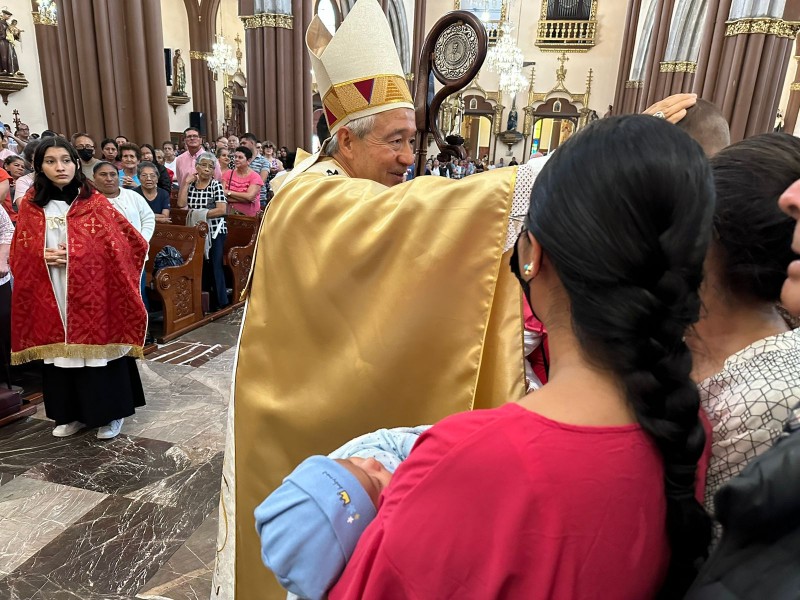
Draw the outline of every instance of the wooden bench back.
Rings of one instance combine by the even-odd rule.
[[[196,253],[198,255],[200,270],[202,274],[202,262],[205,242],[205,238],[208,234],[208,225],[204,222],[200,222],[194,228],[175,224],[156,223],[154,233],[151,239],[147,262],[145,267],[147,274],[147,282],[151,282],[155,258],[159,251],[168,245],[173,246],[184,258],[185,263],[189,262]]]
[[[228,231],[224,249],[224,255],[227,256],[229,250],[234,247],[242,246],[246,246],[254,240],[258,232],[261,219],[257,217],[251,217],[231,214],[226,217],[227,232]]]
[[[170,208],[170,218],[173,225],[178,225],[185,226],[188,210],[184,208]]]

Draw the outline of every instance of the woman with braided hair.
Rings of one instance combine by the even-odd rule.
[[[706,554],[711,532],[710,519],[694,495],[696,465],[705,445],[697,389],[690,378],[691,356],[682,336],[698,318],[700,303],[698,293],[715,202],[711,171],[699,145],[672,124],[647,116],[622,116],[597,121],[559,147],[535,181],[529,212],[510,263],[534,312],[549,331],[550,379],[543,388],[500,408],[459,414],[445,419],[424,433],[381,497],[377,518],[366,528],[343,575],[328,597],[340,598],[595,599],[680,598],[696,575],[695,563]]]

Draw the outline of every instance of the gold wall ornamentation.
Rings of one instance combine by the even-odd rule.
[[[727,37],[745,34],[762,34],[794,39],[800,30],[800,22],[792,21],[786,21],[782,19],[774,18],[745,18],[732,21],[727,21],[725,34]]]
[[[192,50],[190,50],[189,54],[189,58],[195,60],[207,60],[211,53]]]
[[[665,73],[696,73],[697,67],[697,63],[693,61],[666,61],[664,62],[660,62],[660,72]]]
[[[250,16],[240,16],[245,29],[270,28],[274,28],[293,29],[293,23],[294,19],[292,15],[282,14],[262,13]]]
[[[789,87],[790,91],[800,91],[800,82],[795,82],[789,85],[791,86]]]
[[[36,11],[32,11],[32,15],[34,24],[37,25],[58,26],[57,22],[47,17]]]
[[[625,82],[625,88],[630,89],[639,89],[643,88],[643,81],[641,80],[629,80]]]
[[[535,44],[542,52],[557,52],[584,53],[589,51],[595,44],[597,32],[597,16],[598,0],[593,0],[591,5],[589,20],[552,20],[547,18],[548,0],[542,0],[540,16]]]

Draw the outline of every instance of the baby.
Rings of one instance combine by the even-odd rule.
[[[376,515],[380,495],[390,482],[394,471],[408,455],[419,437],[429,426],[410,428],[383,429],[355,438],[327,456],[313,456],[303,461],[255,511],[256,528],[261,540],[263,563],[277,575],[280,584],[291,593],[310,600],[325,599],[328,590],[339,578],[354,550],[360,536]]]

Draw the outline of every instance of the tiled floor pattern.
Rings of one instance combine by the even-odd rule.
[[[184,336],[180,341],[210,347],[220,343],[228,348],[198,366],[145,360],[139,364],[148,403],[124,423],[122,435],[111,441],[97,440],[93,429],[62,439],[51,436],[52,423],[45,418],[43,405],[35,417],[0,428],[0,600],[193,600],[209,598],[216,539],[217,511],[231,373],[241,311]]]

